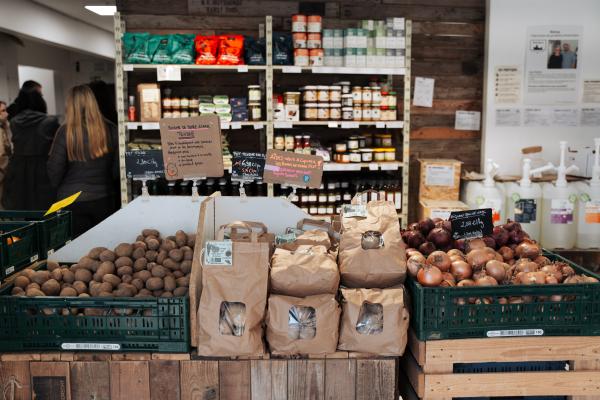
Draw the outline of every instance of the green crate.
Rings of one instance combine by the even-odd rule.
[[[39,256],[39,249],[38,226],[36,223],[24,222],[0,222],[0,281],[38,260]],[[13,241],[13,237],[19,239]]]
[[[12,210],[10,211],[0,211],[0,220],[5,221],[24,221],[37,222],[39,225],[39,255],[41,259],[45,259],[49,255],[67,243],[72,239],[72,216],[70,211],[61,210],[44,217],[45,211],[30,211]]]
[[[12,284],[0,290],[0,352],[37,351],[67,351],[71,350],[143,352],[187,353],[190,348],[189,297],[161,298],[116,298],[44,297],[11,297]],[[97,316],[74,315],[70,313],[88,308],[102,310],[103,315]]]
[[[406,286],[411,296],[411,325],[419,340],[474,338],[504,336],[528,336],[533,335],[556,336],[600,336],[600,284],[518,285],[512,285],[488,287],[439,287],[429,288],[421,286],[414,278],[408,277]],[[572,266],[576,271],[600,279],[598,275],[579,266],[554,253],[544,252],[545,256],[554,261],[559,260]],[[498,299],[512,296],[531,296],[531,302],[519,304],[499,304]],[[491,304],[459,304],[459,299],[492,299]],[[553,295],[562,295],[564,300],[556,302],[542,299]]]

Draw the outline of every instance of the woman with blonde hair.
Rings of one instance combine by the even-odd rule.
[[[119,174],[118,137],[116,126],[103,118],[91,89],[86,84],[72,88],[69,92],[66,103],[66,122],[59,128],[51,149],[47,166],[50,181],[57,189],[57,199],[62,199],[80,191],[82,192],[78,199],[68,209],[72,211],[73,223],[73,235],[78,236],[99,223],[115,211],[115,189]]]

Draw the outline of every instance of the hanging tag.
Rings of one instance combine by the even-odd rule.
[[[296,190],[297,190],[296,186],[292,186],[292,192],[287,196],[287,200],[291,202],[293,201],[293,200],[296,196]]]
[[[134,70],[134,66],[131,64],[124,64],[123,66],[123,70],[127,72],[133,71]]]
[[[204,250],[204,264],[214,265],[231,266],[232,264],[232,241],[207,241]]]
[[[147,181],[146,179],[142,179],[142,191],[141,196],[143,201],[147,201],[151,198],[150,197],[149,191],[147,185]]]
[[[366,217],[367,215],[366,206],[362,204],[343,204],[342,207],[342,213],[343,217],[349,218],[354,217]],[[358,202],[363,203],[361,197],[358,197]]]

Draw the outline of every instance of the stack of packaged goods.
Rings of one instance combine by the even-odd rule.
[[[292,18],[292,32],[294,52],[294,65],[299,66],[324,66],[324,52],[322,42],[322,17],[318,15],[294,15]]]

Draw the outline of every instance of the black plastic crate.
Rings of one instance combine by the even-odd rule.
[[[24,222],[0,222],[0,280],[2,280],[26,267],[39,259],[39,243],[38,226],[36,223]]]

